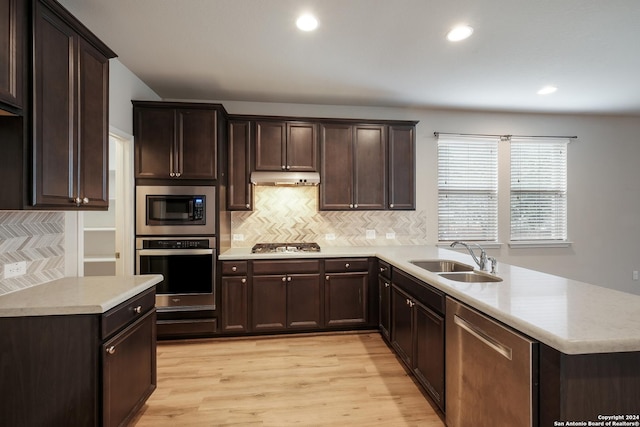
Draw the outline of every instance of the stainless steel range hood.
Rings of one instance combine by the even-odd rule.
[[[259,171],[251,173],[251,183],[255,185],[307,185],[305,186],[318,185],[320,182],[320,177],[318,172],[300,172]]]

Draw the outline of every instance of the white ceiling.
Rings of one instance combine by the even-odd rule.
[[[226,100],[380,106],[411,106],[440,108],[579,113],[640,114],[640,0],[59,0],[120,56],[119,60],[163,98],[171,99]],[[457,23],[467,23],[476,29],[471,39],[455,44],[445,41],[445,33]],[[301,33],[295,26],[296,16],[305,10],[315,13],[321,25],[314,33]],[[540,97],[535,91],[551,83],[559,88],[555,94]]]

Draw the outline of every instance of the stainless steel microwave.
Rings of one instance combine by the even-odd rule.
[[[215,235],[215,186],[136,186],[136,235],[142,236],[147,235],[191,235]]]

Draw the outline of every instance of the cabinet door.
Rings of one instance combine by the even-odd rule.
[[[390,316],[391,312],[391,289],[390,280],[381,275],[380,274],[379,279],[379,325],[381,334],[388,342],[390,339],[390,332],[391,320]]]
[[[174,140],[175,136],[175,110],[167,108],[134,107],[135,161],[135,178],[171,178],[170,174],[175,172],[176,167],[174,161],[176,157]]]
[[[417,378],[439,407],[444,410],[444,391],[445,381],[444,342],[445,327],[444,318],[421,304],[416,303],[415,308],[415,357],[413,365],[413,370]]]
[[[273,331],[286,329],[286,317],[287,279],[286,275],[272,276],[254,276],[252,280],[252,295],[251,299],[252,313],[252,330],[256,332],[263,331]]]
[[[302,328],[307,329],[314,328],[318,328],[322,325],[321,312],[321,297],[320,274],[295,274],[287,276],[287,326],[290,328]]]
[[[85,208],[107,208],[109,203],[108,180],[108,131],[108,85],[109,81],[108,64],[108,59],[90,44],[82,39],[79,39],[79,76],[78,107],[79,115],[78,119],[79,131],[79,188],[78,195],[83,201]]]
[[[415,126],[400,126],[391,125],[389,128],[389,157],[388,161],[389,175],[389,209],[396,210],[410,210],[415,209]]]
[[[327,274],[325,277],[325,315],[326,325],[339,327],[344,326],[354,326],[367,324],[368,320],[367,312],[367,305],[368,273],[364,272],[356,272],[354,273],[343,273]]]
[[[177,177],[183,179],[216,179],[217,175],[216,167],[217,163],[217,112],[213,110],[178,110],[176,114],[177,122],[177,149],[178,159],[174,171]]]
[[[354,129],[354,208],[361,209],[382,210],[386,209],[387,181],[387,163],[385,126],[357,125]]]
[[[250,146],[250,141],[251,123],[248,121],[229,121],[229,148],[228,153],[229,159],[228,182],[228,203],[227,208],[230,210],[252,210],[252,193],[253,189],[250,180],[251,165]]]
[[[392,345],[403,362],[412,370],[413,348],[413,313],[411,297],[396,286],[392,284],[391,293],[391,329]]]
[[[130,419],[144,403],[156,387],[156,352],[155,309],[147,314],[102,345],[103,363],[103,426],[113,426],[126,425],[125,420]]]
[[[246,275],[236,277],[222,277],[221,283],[222,327],[223,332],[248,332],[248,306],[247,279]]]
[[[286,170],[295,171],[318,171],[317,159],[318,147],[316,124],[308,123],[288,122],[286,127],[287,131],[286,152]]]
[[[284,121],[281,122],[259,121],[256,124],[255,147],[255,170],[260,171],[280,171],[286,169],[286,125]]]
[[[320,128],[321,140],[320,145],[321,155],[320,210],[350,210],[353,206],[353,128],[347,125],[324,124]]]
[[[0,0],[0,103],[3,102],[19,109],[23,106],[24,53],[26,49],[25,41],[26,37],[25,20],[25,10],[26,2],[21,0]]]
[[[78,113],[75,109],[74,72],[74,63],[78,46],[77,35],[72,28],[65,23],[40,2],[34,2],[35,12],[34,19],[35,45],[33,125],[33,151],[35,155],[32,204],[36,206],[51,206],[74,207],[74,199],[78,197],[77,178],[78,151],[76,134]]]

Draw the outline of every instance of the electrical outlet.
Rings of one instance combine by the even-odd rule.
[[[374,229],[366,230],[366,239],[375,239],[376,237],[376,232]]]
[[[325,235],[325,240],[329,241],[330,240],[335,240],[336,238],[335,234],[333,233],[328,233],[326,234]]]
[[[233,240],[236,241],[244,241],[244,235],[242,234],[233,234]]]
[[[26,274],[26,262],[24,261],[13,263],[4,265],[4,279],[20,276]]]
[[[395,232],[387,232],[386,235],[386,239],[395,239],[396,237]]]
[[[634,281],[638,281],[639,279],[639,272],[637,271],[633,271],[632,277]]]

